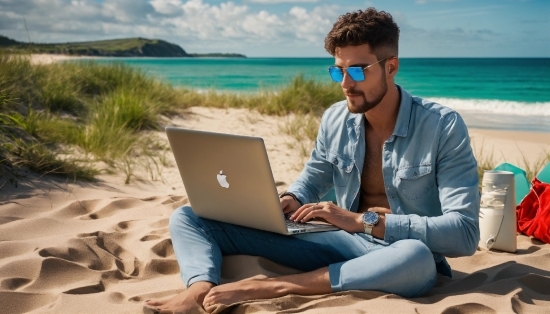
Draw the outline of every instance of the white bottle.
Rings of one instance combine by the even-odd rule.
[[[517,249],[516,228],[515,197],[515,187],[514,176],[512,172],[491,170],[485,171],[482,181],[482,190],[479,221],[480,235],[479,247],[487,249],[493,249],[515,253]]]

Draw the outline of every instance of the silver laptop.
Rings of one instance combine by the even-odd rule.
[[[332,225],[319,222],[313,222],[301,224],[292,222],[286,218],[281,209],[279,198],[264,143],[262,138],[208,132],[172,127],[166,127],[166,132],[192,208],[195,214],[201,217],[282,234],[293,234],[334,230],[339,230]]]

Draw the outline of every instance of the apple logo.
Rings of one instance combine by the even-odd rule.
[[[217,175],[217,179],[220,185],[225,188],[229,188],[229,184],[226,179],[226,175],[223,174],[223,170]]]

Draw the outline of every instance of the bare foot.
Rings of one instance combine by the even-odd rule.
[[[200,313],[205,311],[202,307],[203,300],[214,284],[207,282],[196,282],[188,288],[174,297],[166,299],[157,299],[145,301],[145,305],[155,310],[160,313]]]
[[[220,285],[212,288],[204,298],[203,305],[207,312],[211,312],[216,308],[214,304],[221,304],[228,305],[239,302],[256,299],[268,299],[282,296],[286,294],[282,288],[281,283],[271,279],[256,279],[252,280],[246,280]]]

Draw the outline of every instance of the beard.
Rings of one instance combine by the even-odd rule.
[[[387,93],[388,89],[387,85],[385,72],[384,71],[381,78],[375,86],[376,86],[371,92],[372,96],[370,100],[367,99],[365,93],[360,90],[349,89],[345,91],[345,94],[359,95],[361,98],[356,98],[348,99],[348,110],[352,113],[358,113],[363,114],[377,106],[380,103]]]

